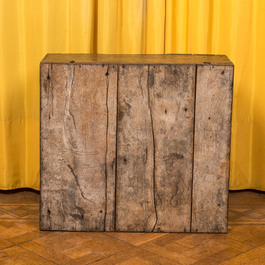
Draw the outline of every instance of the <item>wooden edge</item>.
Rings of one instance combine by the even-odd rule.
[[[145,65],[154,64],[158,65],[179,64],[183,65],[200,64],[225,65],[233,65],[233,64],[226,55],[199,54],[96,54],[60,53],[47,53],[40,63],[43,64],[48,63],[69,64],[73,63],[84,64],[114,64]],[[189,62],[184,62],[188,57]],[[206,60],[209,59],[209,62]],[[174,60],[176,57],[176,61]],[[135,56],[135,58],[132,57]],[[147,61],[150,60],[150,62]]]

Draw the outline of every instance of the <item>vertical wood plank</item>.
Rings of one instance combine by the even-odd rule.
[[[153,187],[154,157],[153,135],[150,111],[149,106],[148,88],[147,84],[148,78],[148,66],[144,65],[124,65],[119,67],[118,96],[118,121],[117,144],[117,172],[116,195],[116,231],[152,231],[156,221]]]
[[[225,66],[197,65],[197,72],[196,99],[195,122],[194,159],[193,187],[192,210],[192,232],[227,232],[227,211],[229,175],[230,143],[231,113],[232,98],[233,66]]]
[[[174,232],[190,232],[191,201],[192,166],[193,156],[193,136],[194,114],[195,69],[195,65],[149,65],[149,84],[151,103],[151,109],[153,125],[155,153],[155,194],[157,217],[157,221],[153,231]]]
[[[116,88],[117,68],[106,65],[85,65],[43,64],[41,70],[41,195],[41,230],[95,231],[113,230],[114,222],[114,194],[115,166],[115,146],[114,142],[116,138],[116,112]]]

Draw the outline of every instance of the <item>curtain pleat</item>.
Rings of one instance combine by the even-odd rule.
[[[215,54],[226,54],[235,65],[231,155],[230,189],[252,189],[265,190],[265,66],[265,1],[260,0],[115,0],[10,0],[0,2],[0,189],[11,189],[25,187],[39,189],[39,63],[46,53],[135,53],[160,54],[164,53]]]

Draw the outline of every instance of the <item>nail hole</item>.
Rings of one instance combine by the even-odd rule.
[[[75,61],[73,60],[71,60],[70,63],[75,63]]]
[[[165,108],[165,114],[167,114],[167,110]]]
[[[188,109],[186,108],[184,110],[186,113]]]
[[[224,70],[220,73],[223,75],[225,73]]]

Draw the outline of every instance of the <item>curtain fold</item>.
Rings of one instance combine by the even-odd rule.
[[[226,54],[235,65],[230,181],[230,189],[252,189],[265,190],[265,66],[265,1],[260,0],[97,0],[10,0],[0,2],[0,189],[11,189],[25,187],[39,190],[39,63],[46,53],[143,53],[152,54],[175,53]]]

